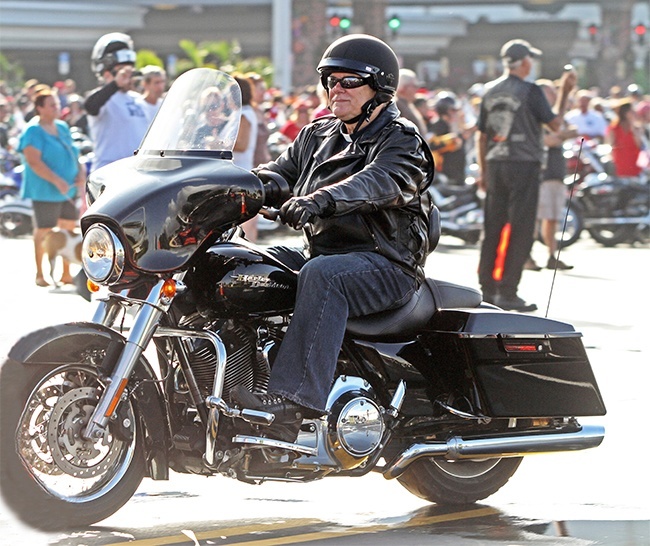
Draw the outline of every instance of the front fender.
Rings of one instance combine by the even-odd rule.
[[[76,322],[45,327],[30,333],[18,340],[10,350],[8,355],[11,360],[26,365],[39,365],[56,366],[71,362],[78,362],[89,357],[94,365],[110,370],[113,364],[110,360],[117,357],[126,341],[120,334],[101,324],[82,322]],[[170,442],[170,430],[164,397],[152,367],[143,355],[137,363],[132,376],[138,383],[137,396],[130,397],[137,408],[145,429],[147,456],[152,479],[168,479],[168,466],[167,455]],[[97,356],[93,362],[93,355]]]

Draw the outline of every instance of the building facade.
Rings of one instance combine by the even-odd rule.
[[[648,44],[633,32],[634,24],[647,24],[648,3],[635,0],[550,0],[543,2],[532,0],[422,0],[418,1],[392,0],[179,0],[164,4],[151,0],[81,0],[15,1],[4,0],[0,5],[0,51],[9,61],[20,63],[25,72],[25,79],[32,78],[48,83],[67,78],[73,78],[82,90],[93,88],[97,81],[90,69],[90,52],[97,38],[108,32],[126,32],[132,36],[137,49],[152,49],[167,65],[168,71],[173,75],[175,61],[184,54],[179,46],[180,39],[189,39],[195,42],[223,40],[238,44],[242,57],[268,56],[273,62],[276,86],[284,90],[318,83],[315,67],[326,45],[344,32],[366,32],[387,40],[397,52],[403,66],[415,69],[427,85],[465,89],[475,82],[489,80],[501,71],[497,53],[504,42],[515,37],[525,38],[545,52],[537,68],[537,76],[555,78],[569,61],[579,67],[582,85],[598,85],[605,89],[616,83],[629,83],[648,74]],[[349,18],[350,26],[346,31],[329,23],[334,15]],[[391,16],[398,16],[400,26],[393,33],[386,22]]]

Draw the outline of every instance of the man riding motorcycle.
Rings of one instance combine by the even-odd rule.
[[[428,147],[412,123],[400,118],[399,110],[392,101],[398,84],[399,68],[397,57],[388,45],[373,36],[355,34],[338,39],[326,50],[317,68],[333,115],[319,119],[304,128],[290,147],[277,160],[262,167],[277,173],[289,181],[293,196],[280,207],[281,222],[305,231],[307,246],[305,254],[295,249],[277,248],[272,251],[284,262],[292,264],[299,272],[295,311],[271,372],[268,394],[257,394],[238,386],[231,395],[240,406],[276,414],[267,435],[290,443],[296,440],[303,417],[314,417],[323,414],[348,319],[399,307],[410,299],[423,277],[422,267],[427,256],[429,201],[423,194],[433,179],[434,164]]]

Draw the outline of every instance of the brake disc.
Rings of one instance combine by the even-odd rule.
[[[80,387],[68,391],[57,400],[51,413],[47,429],[47,437],[53,460],[58,467],[67,474],[80,479],[91,478],[106,472],[116,462],[123,447],[123,442],[116,438],[107,428],[101,438],[93,439],[85,439],[81,434],[89,421],[100,397],[100,391],[93,387]]]

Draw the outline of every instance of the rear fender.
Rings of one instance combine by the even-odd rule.
[[[113,363],[126,341],[120,334],[100,324],[94,323],[77,322],[51,326],[32,332],[19,340],[9,351],[9,358],[26,366],[35,365],[57,366],[78,360],[80,354],[86,352],[90,355],[94,365],[109,373]],[[146,359],[141,356],[131,377],[139,381],[137,396],[130,397],[136,406],[145,430],[147,457],[149,464],[150,477],[154,479],[168,479],[168,459],[167,454],[170,441],[169,424],[164,402],[164,396],[157,381],[141,381],[146,379],[157,380],[155,373]],[[97,350],[96,362],[91,356]],[[106,358],[102,357],[105,350]]]

